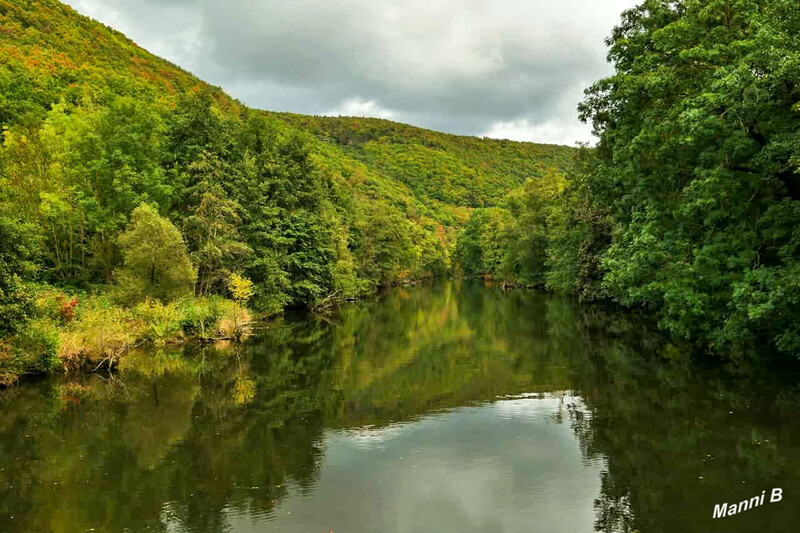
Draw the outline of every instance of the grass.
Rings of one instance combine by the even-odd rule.
[[[23,331],[0,342],[0,386],[8,386],[24,375],[57,372],[72,372],[104,364],[115,365],[134,347],[142,345],[160,346],[192,340],[240,339],[247,334],[247,325],[253,320],[250,311],[231,300],[215,296],[186,298],[166,303],[148,299],[128,307],[117,304],[105,294],[89,294],[73,295],[48,287],[41,287],[38,293],[36,318],[30,321]]]

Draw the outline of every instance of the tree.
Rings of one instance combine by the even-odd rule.
[[[624,13],[622,21],[608,41],[615,74],[591,86],[581,107],[582,118],[592,121],[599,136],[598,153],[601,169],[592,185],[597,200],[608,210],[613,239],[602,259],[607,291],[624,304],[648,307],[658,313],[662,327],[720,353],[766,345],[800,357],[800,305],[798,228],[800,224],[800,88],[797,82],[800,57],[800,13],[794,0],[648,1]]]
[[[509,194],[506,200],[507,208],[516,222],[507,229],[504,241],[508,243],[509,248],[500,266],[504,279],[515,281],[527,286],[544,286],[547,263],[547,245],[550,230],[548,224],[555,206],[562,201],[562,194],[568,183],[564,174],[555,168],[540,168],[540,176],[529,178],[521,188]]]
[[[252,249],[240,240],[239,229],[241,222],[239,214],[241,208],[237,202],[230,200],[222,185],[225,179],[230,177],[232,169],[217,157],[204,151],[198,161],[191,165],[190,172],[196,176],[196,182],[193,205],[191,213],[184,222],[185,232],[187,236],[192,259],[198,270],[196,294],[203,295],[212,292],[222,294],[233,271],[241,270],[247,257],[251,255]]]
[[[255,290],[252,281],[236,273],[232,273],[229,278],[229,289],[233,298],[238,305],[245,307],[248,301],[252,298],[255,293]]]
[[[502,208],[484,208],[474,210],[465,228],[459,236],[456,248],[456,256],[465,274],[469,276],[482,276],[494,278],[501,278],[507,274],[502,271],[504,259],[512,248],[512,243],[508,241],[508,236],[512,235],[516,222],[510,211]]]
[[[19,220],[0,213],[0,334],[5,334],[17,331],[33,313],[34,309],[33,293],[26,284],[26,278],[30,277],[36,269],[32,261],[36,249],[36,244],[30,233],[31,229],[22,224]]]
[[[254,303],[260,310],[274,310],[287,306],[310,306],[330,292],[332,284],[330,265],[337,253],[329,237],[331,217],[325,215],[332,207],[327,199],[326,185],[321,175],[313,166],[306,137],[262,116],[253,116],[248,120],[242,140],[247,151],[242,165],[243,169],[232,191],[243,208],[244,232],[246,242],[254,251],[245,271],[258,287]]]
[[[123,266],[115,272],[119,299],[129,303],[148,297],[155,298],[165,302],[187,294],[191,294],[197,277],[197,273],[189,258],[185,244],[179,230],[168,220],[160,216],[154,207],[144,203],[133,211],[127,229],[117,240],[123,256]]]
[[[410,224],[402,213],[386,204],[365,202],[353,225],[354,253],[358,266],[359,274],[373,286],[389,286],[397,282],[405,280],[414,268],[418,257],[411,238]]]
[[[603,167],[599,166],[594,149],[583,148],[575,166],[570,173],[570,182],[557,203],[552,208],[548,216],[546,288],[550,290],[576,295],[582,300],[591,301],[608,297],[602,286],[604,272],[600,263],[611,241],[611,226],[608,214],[609,209],[598,200],[596,190],[602,182]]]

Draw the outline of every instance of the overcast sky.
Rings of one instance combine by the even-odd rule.
[[[576,108],[585,86],[609,73],[603,39],[608,36],[622,11],[638,3],[634,0],[88,0],[67,0],[75,9],[125,33],[139,45],[167,59],[255,108],[310,114],[376,116],[452,133],[562,144],[592,140],[589,126],[578,122]]]

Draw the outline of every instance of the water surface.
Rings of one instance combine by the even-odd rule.
[[[244,347],[161,347],[134,354],[117,373],[74,379],[59,378],[30,383],[0,393],[0,532],[160,531],[167,532],[549,532],[796,531],[800,498],[800,400],[796,376],[764,370],[733,372],[719,367],[697,368],[681,350],[667,343],[644,322],[626,314],[533,292],[500,290],[470,283],[445,283],[391,291],[374,300],[358,302],[328,316],[287,317],[275,322]],[[713,505],[743,501],[778,486],[784,499],[726,518],[712,519]]]

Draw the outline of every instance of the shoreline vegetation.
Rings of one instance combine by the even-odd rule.
[[[597,147],[572,148],[443,134],[379,119],[305,116],[252,110],[179,68],[143,50],[119,33],[54,0],[24,3],[0,1],[0,379],[10,384],[23,374],[111,363],[137,343],[238,336],[240,324],[289,309],[323,310],[383,288],[439,277],[484,278],[509,287],[537,287],[590,301],[608,301],[653,316],[660,328],[707,360],[769,359],[795,365],[800,357],[800,41],[800,15],[795,0],[759,2],[646,1],[625,12],[607,43],[614,74],[590,86],[579,108],[580,118],[595,125]]]
[[[21,377],[51,373],[64,373],[69,374],[93,372],[99,369],[115,367],[128,352],[136,348],[148,346],[156,347],[187,342],[209,343],[223,340],[239,342],[249,336],[256,321],[250,310],[233,300],[216,296],[206,297],[186,297],[165,304],[157,300],[147,299],[130,308],[117,304],[106,295],[89,295],[71,296],[58,289],[41,287],[36,298],[36,316],[19,332],[5,338],[0,344],[0,387],[15,384]]]

